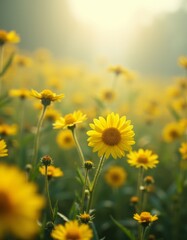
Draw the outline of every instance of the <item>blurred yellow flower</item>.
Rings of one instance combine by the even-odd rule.
[[[54,240],[88,240],[92,239],[93,235],[92,231],[89,226],[90,225],[84,224],[79,224],[77,220],[73,221],[66,222],[64,226],[60,224],[60,225],[55,226],[54,230],[52,231],[51,235]]]
[[[187,68],[187,57],[185,56],[180,56],[178,60],[179,65],[182,67]]]
[[[141,212],[141,214],[135,213],[133,217],[133,218],[141,224],[149,225],[151,223],[159,219],[158,218],[156,215],[151,215],[150,212]]]
[[[13,89],[9,90],[9,96],[14,97],[18,97],[22,100],[23,100],[30,97],[30,91],[27,89],[21,88],[23,89]]]
[[[179,149],[179,151],[181,155],[183,160],[187,160],[187,142],[183,142],[182,144],[181,142],[181,145]]]
[[[8,151],[6,143],[2,138],[0,141],[0,157],[3,157],[8,156]]]
[[[46,112],[45,113],[45,119],[46,119],[52,122],[56,120],[60,117],[60,115],[59,111],[55,110],[57,109],[51,108],[47,108]]]
[[[154,154],[151,150],[146,150],[140,149],[137,151],[131,151],[127,156],[127,161],[131,166],[135,166],[137,168],[143,167],[144,169],[153,168],[157,166],[155,165],[159,163],[158,159],[158,155]]]
[[[116,75],[120,75],[121,74],[126,73],[126,69],[123,67],[119,65],[113,65],[115,66],[110,66],[108,69],[109,71],[115,73]]]
[[[168,141],[168,143],[173,141],[181,137],[184,131],[183,127],[178,123],[180,122],[170,122],[172,123],[168,123],[164,128],[162,134],[163,134],[163,138],[167,143]]]
[[[32,59],[26,56],[22,55],[16,55],[13,60],[14,62],[14,64],[18,65],[20,67],[28,67],[32,65]]]
[[[67,129],[63,130],[61,130],[58,134],[56,138],[56,141],[59,147],[63,149],[70,149],[74,147],[75,145],[74,139],[71,131]]]
[[[109,114],[105,120],[103,117],[99,117],[99,119],[94,119],[90,126],[92,130],[87,131],[87,135],[89,136],[88,141],[88,146],[93,147],[93,152],[98,152],[98,156],[100,157],[104,155],[107,159],[111,154],[114,159],[118,158],[120,158],[124,156],[125,155],[125,151],[130,151],[131,149],[131,145],[135,144],[134,137],[135,133],[134,135],[133,127],[130,120],[126,120],[125,116],[121,117],[120,118],[118,114],[114,114],[113,112]]]
[[[127,174],[124,168],[119,166],[111,166],[107,171],[104,176],[107,183],[112,187],[116,188],[121,187],[125,183],[127,176]]]
[[[12,135],[16,135],[17,131],[17,125],[13,124],[0,124],[0,135],[5,136]]]
[[[51,178],[53,178],[60,177],[64,175],[63,171],[59,168],[55,167],[52,165],[48,166],[47,167],[47,176]],[[45,175],[45,166],[43,166],[39,168],[40,173],[43,175]]]
[[[106,89],[104,90],[103,90],[101,94],[101,98],[103,101],[110,102],[114,101],[116,97],[116,94],[114,90],[112,89]]]
[[[64,98],[64,94],[56,95],[58,94],[54,93],[50,90],[46,89],[41,92],[38,92],[32,89],[30,94],[32,94],[30,95],[41,100],[42,104],[46,106],[49,105],[50,105],[51,101],[59,101]]]
[[[5,44],[6,43],[18,43],[20,42],[20,38],[18,34],[14,31],[7,32],[7,31],[0,29],[0,46]]]
[[[61,117],[53,124],[53,128],[56,129],[71,127],[83,122],[84,121],[87,119],[86,115],[84,114],[80,111],[75,111],[72,113],[68,114],[63,117]]]
[[[44,205],[44,200],[39,194],[38,196],[36,185],[27,181],[25,174],[13,166],[9,166],[4,164],[0,164],[0,174],[2,181],[0,181],[0,239],[4,239],[4,235],[10,234],[16,238],[14,239],[33,239],[34,235],[38,232],[39,228],[37,221],[39,219],[41,210]]]

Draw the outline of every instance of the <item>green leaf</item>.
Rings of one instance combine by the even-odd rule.
[[[0,73],[0,77],[4,75],[8,69],[12,62],[14,55],[14,53],[12,53],[5,64],[1,72]]]
[[[119,230],[120,228],[130,240],[136,240],[135,236],[132,234],[130,230],[125,227],[116,220],[111,216],[112,221],[114,222],[117,227],[118,225]]]
[[[57,212],[57,215],[62,218],[65,222],[68,222],[69,220],[66,216],[59,212]]]

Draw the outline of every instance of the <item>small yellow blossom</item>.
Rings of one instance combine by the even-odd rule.
[[[185,56],[180,56],[178,60],[179,65],[182,67],[187,68],[187,57]]]
[[[12,135],[16,135],[17,131],[17,125],[13,124],[0,124],[0,135],[5,136]]]
[[[168,141],[168,143],[180,138],[182,135],[184,131],[184,130],[180,123],[178,122],[170,122],[172,123],[168,123],[164,128],[162,134],[163,134],[163,138],[167,143]]]
[[[62,130],[57,134],[56,141],[59,147],[63,149],[70,149],[74,147],[75,147],[75,142],[71,131],[67,129],[63,130]]]
[[[63,176],[63,171],[59,168],[55,167],[52,165],[48,166],[47,165],[47,176],[51,178],[54,178]],[[40,173],[43,175],[45,175],[45,169],[46,167],[44,166],[43,166],[39,168]]]
[[[183,142],[181,145],[181,148],[180,146],[179,151],[181,155],[183,160],[187,160],[187,142]]]
[[[14,31],[7,32],[7,31],[0,29],[0,46],[5,44],[6,43],[18,43],[20,42],[20,38],[18,34]]]
[[[105,179],[108,184],[112,187],[117,188],[123,186],[126,180],[127,176],[127,174],[124,168],[119,166],[112,166],[106,171],[105,175]]]
[[[58,94],[54,93],[50,90],[46,89],[40,92],[38,92],[32,89],[31,92],[31,96],[35,97],[36,98],[41,100],[42,104],[46,106],[49,105],[50,105],[51,101],[59,101],[64,98],[64,94],[56,95]]]
[[[9,96],[14,97],[18,97],[22,100],[23,100],[30,97],[30,91],[27,89],[23,88],[21,89],[13,89],[9,90]]]
[[[72,113],[68,114],[63,117],[61,117],[53,124],[53,128],[56,129],[71,127],[83,122],[84,121],[87,119],[86,115],[84,114],[80,111],[75,111]]]
[[[155,165],[159,163],[158,159],[158,155],[154,154],[151,150],[146,150],[140,149],[137,151],[131,151],[127,156],[128,160],[127,161],[131,166],[135,166],[137,168],[143,167],[144,169],[153,168],[157,166]]]
[[[148,225],[153,222],[159,219],[158,218],[156,215],[151,215],[150,212],[141,212],[141,214],[135,213],[133,217],[133,218],[141,224],[146,225]]]

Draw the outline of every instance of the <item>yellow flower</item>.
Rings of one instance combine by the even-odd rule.
[[[102,91],[101,98],[103,101],[110,102],[114,101],[114,100],[116,96],[116,95],[113,89],[106,89]]]
[[[168,123],[164,128],[162,133],[163,135],[163,139],[167,142],[171,142],[181,137],[184,131],[184,129],[181,125],[180,123],[176,122],[170,122],[172,123]]]
[[[52,238],[56,240],[88,240],[92,239],[93,235],[92,231],[87,224],[79,224],[78,221],[75,220],[75,221],[66,222],[64,226],[63,225],[59,225],[55,226],[55,227],[51,234]]]
[[[108,69],[109,71],[115,73],[116,75],[120,75],[121,74],[126,73],[126,69],[123,67],[119,65],[114,65],[116,66],[110,66]]]
[[[77,124],[81,123],[87,119],[86,115],[84,114],[80,111],[75,111],[72,113],[68,114],[63,117],[59,118],[53,125],[54,129],[57,129],[70,127],[75,126]]]
[[[47,167],[47,176],[51,178],[52,177],[59,177],[63,176],[63,171],[59,168],[55,167],[52,165],[48,166]],[[45,175],[45,166],[43,166],[39,168],[40,173],[43,175]]]
[[[0,45],[4,45],[6,43],[16,43],[20,42],[20,38],[15,31],[12,31],[8,32],[4,30],[0,29]]]
[[[179,56],[178,62],[181,67],[187,68],[187,57],[185,56],[181,56],[180,58]]]
[[[56,109],[52,108],[48,108],[46,111],[45,115],[45,119],[50,120],[48,121],[53,121],[57,120],[60,116],[60,114]]]
[[[64,98],[64,94],[56,95],[58,94],[54,93],[50,90],[46,89],[41,92],[38,92],[32,89],[31,92],[31,96],[32,96],[41,100],[42,104],[46,106],[49,105],[50,105],[51,101],[59,101]]]
[[[4,140],[0,140],[0,157],[3,157],[8,156],[8,151],[6,147],[7,147],[6,142]]]
[[[33,239],[34,235],[38,232],[39,228],[37,222],[40,215],[40,212],[44,205],[44,200],[39,194],[38,196],[36,185],[27,181],[25,174],[13,166],[9,166],[4,164],[0,164],[0,174],[1,178],[0,185],[0,239],[5,239],[2,237],[7,234],[15,235],[15,239]]]
[[[158,218],[156,215],[151,215],[150,212],[141,212],[141,214],[135,213],[133,217],[133,218],[141,224],[149,225],[151,223],[159,219]]]
[[[155,165],[159,163],[158,159],[158,155],[154,154],[151,150],[146,150],[140,149],[137,151],[132,151],[127,155],[128,159],[127,161],[131,166],[135,166],[137,168],[143,167],[144,169],[153,168],[157,166]]]
[[[135,144],[134,137],[135,133],[134,135],[133,127],[131,124],[130,120],[127,121],[125,116],[121,117],[120,118],[118,114],[114,114],[113,112],[109,114],[105,120],[103,117],[99,117],[99,119],[94,119],[90,126],[92,129],[87,132],[88,137],[89,135],[88,142],[88,146],[93,147],[93,152],[98,152],[98,156],[100,157],[104,155],[107,159],[111,154],[114,159],[118,158],[120,158],[124,156],[125,155],[125,151],[130,151],[131,149],[131,145]]]
[[[183,160],[187,160],[187,142],[183,142],[181,145],[181,148],[180,146],[179,151],[181,155]]]
[[[30,91],[27,89],[21,88],[23,89],[11,89],[9,92],[9,96],[14,97],[18,97],[22,100],[23,100],[30,97]]]
[[[0,124],[0,135],[6,136],[9,135],[15,135],[17,132],[17,125],[13,124],[12,125],[6,124]]]
[[[60,131],[57,136],[56,139],[56,141],[59,147],[63,149],[70,149],[74,147],[75,145],[74,139],[72,134],[70,130],[66,129],[61,131]]]
[[[123,167],[117,166],[111,166],[107,171],[105,174],[105,179],[108,184],[112,187],[116,188],[120,187],[125,183],[127,176],[127,174]]]

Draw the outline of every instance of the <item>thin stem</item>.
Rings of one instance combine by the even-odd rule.
[[[83,187],[82,197],[81,208],[81,212],[83,212],[84,208],[85,194],[86,187],[88,178],[88,169],[86,169],[85,178],[85,179]]]
[[[49,191],[48,177],[47,172],[47,166],[45,166],[45,189],[47,197],[47,199],[50,211],[52,221],[54,221],[54,214],[51,202]]]
[[[2,72],[3,68],[3,64],[4,50],[4,45],[0,46],[0,74]],[[1,96],[2,88],[2,77],[0,77],[0,94]]]
[[[88,204],[87,211],[89,214],[89,211],[92,205],[94,191],[98,180],[100,174],[102,169],[103,163],[104,165],[105,155],[103,155],[100,159],[100,161],[97,168],[94,178],[93,182],[90,189],[90,196]]]
[[[70,129],[72,132],[73,136],[77,149],[79,156],[83,166],[84,166],[85,161],[83,153],[79,143],[77,139],[76,130],[75,132],[75,127],[76,126],[70,128]]]
[[[43,110],[40,117],[38,122],[36,135],[35,140],[34,147],[33,162],[33,167],[35,168],[38,151],[39,143],[39,137],[40,131],[43,121],[45,113],[47,107],[46,105],[42,105],[44,106],[43,109]]]
[[[142,190],[141,188],[143,180],[143,175],[144,171],[143,167],[140,167],[138,176],[137,189],[138,203],[138,212],[141,212],[142,208]]]

